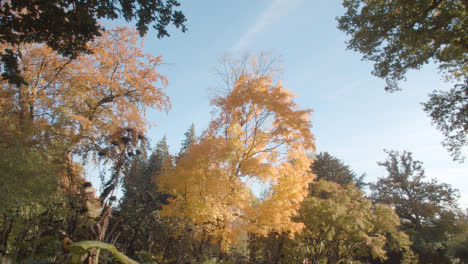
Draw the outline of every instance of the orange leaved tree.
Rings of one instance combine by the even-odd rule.
[[[314,138],[311,133],[310,110],[301,110],[293,100],[293,94],[282,86],[281,82],[275,83],[270,76],[258,74],[254,71],[243,71],[224,96],[217,96],[211,102],[215,108],[213,120],[198,142],[188,148],[186,155],[179,159],[175,168],[159,178],[160,186],[173,195],[171,203],[162,210],[167,215],[187,217],[199,228],[193,234],[203,241],[219,243],[223,249],[227,248],[240,233],[250,232],[265,234],[274,231],[292,233],[301,229],[302,224],[291,221],[291,217],[295,215],[301,201],[307,194],[308,183],[313,179],[312,175],[308,172],[311,160],[307,156],[308,152],[314,150]],[[270,190],[263,202],[255,203],[248,183],[251,178],[270,185]],[[262,63],[254,58],[251,62],[253,68]]]
[[[21,141],[22,145],[33,150],[42,151],[49,161],[60,164],[66,164],[64,171],[65,176],[60,179],[65,187],[79,193],[82,184],[77,184],[80,179],[73,158],[83,161],[91,156],[100,161],[109,163],[112,170],[105,180],[104,189],[100,196],[101,205],[104,206],[95,231],[97,240],[104,241],[110,209],[108,201],[129,164],[129,156],[135,155],[139,147],[145,139],[144,134],[148,123],[145,117],[146,108],[151,107],[161,110],[168,110],[170,106],[169,98],[163,90],[167,85],[167,79],[158,73],[156,67],[162,63],[161,57],[144,54],[138,42],[139,36],[137,31],[126,28],[118,28],[101,33],[103,34],[88,46],[93,54],[83,54],[74,60],[59,55],[47,46],[30,44],[17,47],[8,47],[4,44],[1,48],[15,49],[23,55],[20,64],[27,85],[12,85],[5,81],[0,82],[0,148],[7,148],[16,141]]]
[[[17,47],[23,55],[20,66],[24,71],[24,76],[29,85],[15,86],[3,80],[0,84],[0,106],[1,118],[0,134],[4,145],[21,134],[31,147],[40,148],[59,146],[68,154],[84,158],[91,154],[97,157],[114,157],[121,145],[129,145],[142,138],[146,128],[145,109],[151,107],[167,111],[170,107],[169,99],[163,90],[167,84],[167,79],[156,71],[156,67],[162,63],[161,57],[154,57],[144,53],[137,44],[139,37],[137,31],[126,28],[119,28],[104,32],[102,37],[90,44],[93,54],[79,56],[75,61],[63,57],[44,45],[26,45]],[[161,82],[162,87],[156,85]]]

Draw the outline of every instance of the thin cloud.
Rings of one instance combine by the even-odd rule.
[[[273,0],[270,4],[260,15],[258,19],[253,26],[250,27],[248,31],[244,33],[232,48],[233,51],[238,51],[247,47],[254,37],[268,26],[280,18],[286,15],[303,0]]]

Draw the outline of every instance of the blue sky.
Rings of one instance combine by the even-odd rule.
[[[158,70],[170,80],[167,91],[172,103],[172,110],[167,114],[148,110],[148,117],[155,126],[150,129],[149,136],[154,144],[165,135],[173,153],[177,153],[185,132],[193,121],[198,133],[205,129],[210,119],[209,88],[216,88],[217,78],[214,73],[217,58],[227,52],[241,54],[247,51],[253,53],[266,51],[282,57],[284,66],[283,85],[297,95],[296,101],[304,108],[314,109],[312,121],[318,152],[326,151],[341,159],[359,174],[367,173],[366,181],[373,181],[385,175],[384,169],[378,166],[376,162],[385,160],[386,156],[382,149],[413,151],[414,158],[423,162],[428,178],[436,178],[441,182],[448,183],[459,189],[462,197],[459,202],[463,208],[468,208],[468,161],[464,164],[454,163],[440,143],[443,137],[423,111],[420,103],[427,101],[427,94],[436,89],[448,89],[452,84],[444,83],[435,65],[428,65],[421,70],[408,73],[406,82],[401,82],[402,92],[388,93],[384,91],[384,81],[371,75],[372,63],[361,61],[361,54],[345,49],[347,36],[336,28],[336,17],[344,13],[340,0],[322,1],[290,0],[254,0],[220,1],[197,0],[193,1],[181,1],[181,7],[188,20],[186,33],[180,33],[174,28],[170,28],[171,38],[157,39],[155,31],[150,31],[146,39],[145,50],[156,56],[161,54],[165,63]]]

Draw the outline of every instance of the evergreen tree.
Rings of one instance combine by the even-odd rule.
[[[147,160],[145,154],[134,157],[132,165],[129,171],[128,177],[125,177],[124,187],[124,195],[117,213],[118,219],[122,223],[121,228],[122,236],[117,242],[121,247],[126,249],[126,253],[130,256],[135,257],[137,252],[142,250],[147,252],[151,252],[154,246],[158,236],[157,232],[161,232],[163,225],[159,212],[163,204],[167,199],[167,195],[158,191],[155,181],[158,174],[162,173],[165,162],[171,158],[168,148],[166,137],[158,142],[155,149]]]
[[[350,169],[349,166],[344,164],[343,161],[333,156],[327,152],[324,152],[319,154],[315,157],[314,161],[311,165],[311,170],[316,176],[317,181],[322,179],[328,181],[337,183],[344,186],[354,181],[356,188],[361,189],[366,185],[363,180],[364,180],[365,174],[360,175],[362,176],[357,176],[355,172]]]
[[[145,174],[147,178],[147,180],[153,179],[154,181],[154,176],[162,172],[162,171],[164,164],[170,157],[169,149],[166,136],[164,136],[163,139],[158,142],[155,148],[155,149],[150,156],[145,168]]]
[[[193,122],[192,124],[185,134],[184,132],[185,138],[186,139],[182,140],[182,145],[178,155],[178,157],[180,157],[185,153],[187,152],[188,148],[192,145],[196,143],[197,139],[195,132],[195,126]]]

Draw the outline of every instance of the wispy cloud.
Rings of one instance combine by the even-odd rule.
[[[233,51],[238,51],[247,47],[248,45],[256,35],[266,28],[268,26],[280,18],[286,15],[303,0],[272,0],[270,4],[259,16],[257,20],[240,38],[235,44],[232,48]]]

